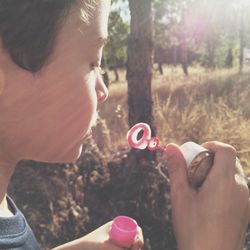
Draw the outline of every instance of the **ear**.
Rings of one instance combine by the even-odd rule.
[[[0,97],[2,95],[4,90],[5,84],[5,79],[3,69],[1,67],[1,63],[0,66]]]
[[[2,42],[1,37],[0,40],[0,96],[1,96],[4,90],[5,82],[5,80],[3,68],[4,63],[5,53]]]

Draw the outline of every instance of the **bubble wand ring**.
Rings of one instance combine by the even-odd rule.
[[[166,148],[161,146],[160,145],[160,139],[159,141],[158,137],[151,137],[151,130],[148,124],[144,123],[138,123],[132,127],[128,132],[127,135],[127,139],[129,144],[132,148],[141,149],[146,149],[146,148],[151,151],[159,150],[164,151],[166,151]],[[143,131],[142,137],[139,139],[138,140],[138,136],[141,131]]]

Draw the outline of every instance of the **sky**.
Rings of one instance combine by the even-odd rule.
[[[120,10],[121,12],[121,17],[122,17],[124,21],[128,21],[130,20],[130,16],[128,4],[128,1],[126,1],[118,0],[117,3],[113,4],[111,8],[111,10]]]

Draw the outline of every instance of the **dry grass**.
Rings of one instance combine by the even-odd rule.
[[[190,68],[190,77],[185,77],[179,68],[165,68],[163,77],[155,71],[153,80],[154,114],[155,122],[157,130],[157,135],[165,146],[169,142],[181,143],[190,140],[200,143],[209,140],[219,140],[231,144],[236,147],[238,153],[246,172],[250,175],[250,128],[249,124],[250,112],[250,106],[247,104],[250,97],[250,75],[248,70],[241,75],[238,75],[237,70],[218,70],[213,72],[198,68]],[[127,122],[127,87],[125,83],[125,72],[121,71],[121,82],[111,84],[109,101],[101,107],[100,114],[101,119],[105,119],[108,129],[111,142],[111,152],[120,148],[128,147],[125,136],[128,129]],[[102,134],[101,130],[96,129],[98,134]]]
[[[146,165],[135,168],[126,163],[126,155],[128,147],[125,137],[128,129],[127,122],[127,115],[125,73],[124,70],[121,74],[121,83],[113,83],[110,88],[110,99],[101,107],[99,120],[94,133],[96,143],[90,137],[83,146],[83,155],[76,164],[50,164],[28,161],[20,162],[11,181],[8,192],[22,210],[42,245],[44,249],[50,249],[55,246],[81,237],[119,214],[126,214],[136,219],[143,229],[146,243],[145,249],[176,249],[169,214],[169,186],[167,181],[160,176],[157,168],[145,169]],[[250,76],[249,71],[239,76],[235,70],[229,71],[206,72],[202,69],[192,68],[188,78],[183,76],[180,69],[175,69],[172,74],[168,68],[164,76],[154,73],[153,88],[155,124],[157,128],[157,134],[164,146],[170,142],[182,143],[188,140],[192,140],[201,143],[207,140],[220,140],[231,144],[235,146],[247,173],[250,174],[250,128],[249,124],[250,110],[248,103],[250,96]],[[249,249],[250,236],[245,249]],[[113,161],[109,161],[112,157]]]

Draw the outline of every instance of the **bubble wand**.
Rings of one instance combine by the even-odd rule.
[[[133,148],[140,149],[142,150],[148,148],[148,150],[153,151],[157,150],[166,151],[166,148],[161,146],[160,145],[160,139],[159,141],[158,137],[151,137],[151,130],[149,125],[145,123],[137,123],[129,130],[127,134],[127,138],[129,145]],[[141,131],[143,131],[142,137],[139,139],[138,140],[138,136]]]
[[[188,173],[188,178],[190,185],[194,188],[198,188],[202,185],[213,164],[214,157],[214,153],[210,152],[205,148],[193,142],[189,141],[181,145],[180,148],[186,162]],[[129,145],[133,148],[142,150],[146,148],[151,151],[159,150],[163,152],[167,153],[167,148],[160,145],[160,140],[156,137],[151,137],[151,130],[149,125],[145,123],[137,123],[129,130],[127,134],[127,138]],[[120,247],[124,247],[128,248],[132,246],[136,236],[138,227],[136,221],[129,217],[125,216],[117,216],[114,220],[109,233],[111,240]],[[140,132],[143,132],[141,138],[137,139]],[[248,184],[249,189],[250,187],[250,181],[246,178]],[[165,174],[161,172],[164,178],[166,178]]]
[[[193,142],[189,141],[181,145],[180,148],[186,162],[188,173],[188,178],[189,182],[192,187],[197,188],[201,186],[210,170],[213,164],[214,157],[214,153],[210,152],[205,148]],[[145,123],[137,123],[129,130],[127,134],[127,138],[129,145],[133,148],[142,150],[146,148],[151,151],[159,150],[163,152],[167,153],[166,147],[160,145],[160,140],[156,137],[151,137],[151,130],[149,125]],[[140,132],[143,132],[141,138],[137,139]],[[161,174],[165,175],[161,171]]]

